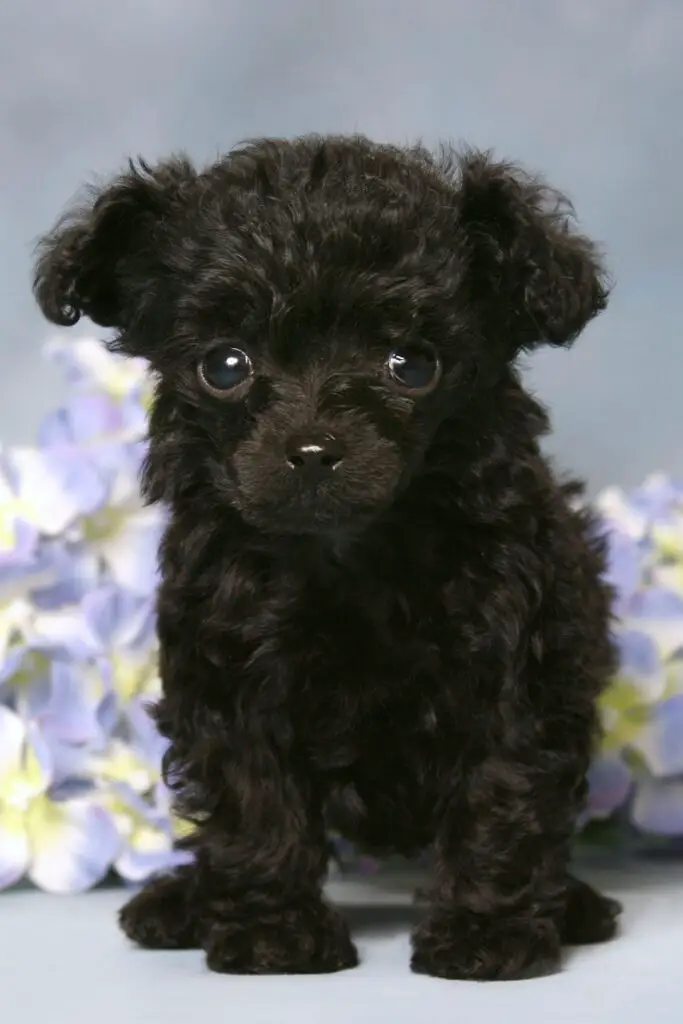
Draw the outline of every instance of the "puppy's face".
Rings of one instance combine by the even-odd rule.
[[[423,151],[377,146],[362,139],[304,139],[293,143],[264,141],[237,151],[199,175],[184,159],[134,168],[70,215],[43,241],[35,279],[35,293],[45,314],[56,323],[74,323],[83,312],[99,324],[117,327],[116,349],[148,358],[160,379],[151,424],[151,450],[146,485],[151,498],[231,505],[251,524],[268,533],[325,533],[357,529],[384,510],[425,464],[441,422],[454,416],[523,349],[541,342],[566,345],[605,303],[606,290],[591,242],[569,231],[569,211],[560,198],[518,172],[475,153],[436,161]]]
[[[216,500],[230,503],[253,525],[273,533],[313,533],[357,529],[387,506],[422,463],[433,433],[449,407],[445,397],[451,368],[444,351],[411,320],[393,320],[390,309],[383,310],[381,288],[368,323],[358,314],[323,324],[287,305],[283,297],[279,315],[272,308],[237,325],[226,323],[223,329],[205,333],[200,325],[190,329],[197,340],[192,346],[192,357],[162,371],[158,414],[153,419],[160,451],[174,429],[178,434],[176,441],[192,452]],[[314,297],[323,302],[328,296],[316,290]],[[167,429],[165,416],[175,410]],[[222,319],[217,307],[214,320]]]

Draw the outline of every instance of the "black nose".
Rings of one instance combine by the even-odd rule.
[[[300,435],[290,439],[286,451],[287,464],[293,469],[302,471],[319,473],[335,470],[342,460],[344,455],[343,449],[339,441],[331,435]]]

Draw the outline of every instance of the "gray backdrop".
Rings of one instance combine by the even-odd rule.
[[[606,244],[618,284],[609,312],[587,331],[571,353],[545,353],[534,358],[529,377],[553,410],[557,433],[552,445],[561,462],[585,473],[594,487],[613,481],[631,485],[655,467],[683,473],[683,338],[679,329],[683,263],[681,169],[683,165],[683,2],[679,0],[49,0],[4,0],[0,6],[0,347],[0,439],[29,441],[42,414],[61,394],[57,374],[40,364],[39,345],[48,332],[32,306],[28,285],[31,241],[45,229],[84,179],[118,169],[128,154],[158,155],[183,147],[201,162],[245,136],[355,130],[389,141],[461,139],[522,161],[570,193],[586,228]]]

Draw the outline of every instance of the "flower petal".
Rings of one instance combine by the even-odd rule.
[[[168,740],[160,735],[153,720],[147,710],[144,702],[138,698],[133,698],[126,708],[125,714],[131,729],[131,745],[153,769],[156,775],[160,774],[162,758],[169,745]]]
[[[37,549],[38,531],[34,524],[26,521],[13,511],[11,504],[5,507],[0,506],[0,574],[4,577],[13,570],[21,570],[26,571],[32,568]]]
[[[625,607],[627,602],[635,593],[640,581],[642,573],[642,555],[635,543],[630,537],[613,529],[608,534],[607,556],[608,560],[606,580],[616,591],[616,611],[619,615]]]
[[[7,888],[19,881],[25,874],[28,868],[30,854],[28,837],[26,832],[24,811],[17,808],[0,804],[0,890]]]
[[[146,377],[144,382],[124,397],[121,403],[121,410],[127,435],[136,435],[140,438],[145,438],[148,427],[148,410],[149,404],[150,382]]]
[[[16,677],[10,680],[9,686],[15,697],[14,704],[26,724],[39,722],[41,716],[49,705],[51,688],[50,669],[50,660],[40,652],[29,650],[21,670]]]
[[[147,793],[157,781],[159,773],[136,752],[123,742],[117,739],[112,739],[103,753],[95,756],[92,769],[95,778],[104,785],[125,784],[138,794]]]
[[[36,795],[45,791],[51,782],[52,774],[52,766],[48,747],[34,722],[24,723],[20,717],[8,708],[0,706],[0,805],[24,808]]]
[[[647,632],[657,645],[663,658],[668,658],[675,650],[683,645],[683,594],[663,587],[651,586],[640,590],[628,602],[626,613],[622,620],[624,628]]]
[[[193,855],[187,851],[175,849],[171,838],[162,831],[147,827],[140,827],[135,829],[131,836],[125,844],[122,852],[115,862],[114,867],[124,880],[136,884],[144,883],[152,877],[193,861]]]
[[[133,439],[118,438],[98,443],[96,451],[97,467],[107,481],[109,491],[108,504],[109,510],[121,509],[129,512],[138,510],[143,507],[140,488],[140,474],[146,446]]]
[[[665,836],[683,836],[683,780],[662,780],[646,779],[638,784],[631,812],[633,823],[644,832]]]
[[[32,804],[27,814],[27,828],[31,845],[31,864],[28,877],[40,888],[53,893],[75,893],[84,891],[95,885],[106,876],[119,852],[120,840],[113,817],[91,798],[84,797],[57,803],[41,798]]]
[[[99,638],[88,629],[81,607],[68,606],[60,609],[37,613],[34,618],[32,631],[29,637],[29,645],[35,649],[60,657],[66,657],[81,660],[101,654],[101,643]]]
[[[110,736],[118,721],[119,715],[119,702],[117,694],[113,691],[107,692],[99,705],[97,711],[97,719],[103,735]]]
[[[683,595],[661,587],[650,587],[637,592],[629,607],[630,614],[635,618],[640,618],[650,621],[679,621],[683,616]]]
[[[140,359],[126,359],[109,352],[102,342],[94,338],[83,338],[66,341],[58,337],[47,343],[46,353],[49,358],[63,368],[70,384],[93,386],[117,397],[121,397],[145,384],[148,363]]]
[[[43,422],[39,431],[39,443],[41,447],[50,448],[68,445],[85,445],[103,437],[121,432],[124,427],[124,420],[121,404],[106,393],[76,393],[64,407],[50,414]]]
[[[26,792],[32,796],[44,793],[52,782],[53,770],[49,747],[36,722],[29,721],[26,726],[26,745],[24,753],[23,774],[23,786]]]
[[[624,492],[617,488],[609,488],[599,494],[594,504],[596,509],[606,523],[618,531],[638,542],[644,538],[647,527],[647,520],[642,511],[633,507]]]
[[[27,510],[26,518],[46,536],[55,536],[60,534],[80,516],[90,514],[103,504],[107,496],[107,485],[93,464],[81,452],[66,448],[54,449],[48,453],[32,448],[16,448],[7,456],[16,475],[18,499]]]
[[[679,774],[683,775],[683,694],[679,694],[657,704],[652,710],[650,720],[633,740],[632,746],[641,753],[651,773],[656,777]]]
[[[664,694],[666,673],[659,649],[653,638],[641,629],[623,628],[616,631],[615,638],[620,658],[620,676],[630,681],[640,693],[645,703],[652,703]]]
[[[624,674],[629,676],[653,676],[662,671],[662,663],[657,646],[651,637],[643,631],[631,629],[622,629],[617,632],[616,640],[619,651],[621,668]]]
[[[595,760],[589,769],[588,776],[589,789],[588,808],[589,816],[593,818],[606,818],[625,803],[630,793],[632,786],[632,777],[631,772],[619,756],[609,756],[605,755]]]
[[[100,583],[102,575],[100,561],[95,553],[81,543],[66,543],[61,538],[48,541],[43,545],[40,555],[40,566],[49,577],[49,585],[32,586],[31,596],[34,605],[42,611],[58,610],[66,605],[78,604],[86,594]]]
[[[51,733],[61,743],[84,744],[95,742],[103,735],[97,717],[98,708],[102,695],[94,695],[87,684],[84,669],[56,659],[51,665],[50,682],[50,699],[41,716],[41,725],[44,731]]]
[[[140,628],[140,616],[145,617],[148,613],[148,605],[138,596],[116,585],[108,584],[86,595],[81,604],[81,608],[85,625],[90,635],[98,639],[100,649],[104,652],[114,644],[118,645],[126,640],[126,633]]]
[[[683,593],[683,550],[679,562],[675,563],[665,562],[662,564],[655,564],[651,569],[652,582],[657,586],[661,586],[667,589],[672,589]],[[680,541],[683,546],[683,534]]]
[[[52,784],[50,788],[50,794],[61,790],[67,782],[86,782],[91,779],[95,770],[95,758],[98,752],[92,750],[91,746],[66,743],[47,733],[45,739],[50,751],[50,755],[52,763]]]
[[[683,558],[683,514],[679,513],[673,517],[669,524],[661,524],[653,528],[652,534],[656,552],[661,560],[675,560],[680,562]]]
[[[670,519],[675,507],[683,497],[680,487],[674,480],[662,474],[656,474],[648,478],[643,485],[632,492],[630,496],[631,507],[641,513],[651,523],[665,523]]]
[[[158,697],[160,690],[160,681],[158,675],[158,659],[156,647],[122,650],[120,654],[114,654],[110,661],[114,691],[123,706],[136,697],[154,698]]]
[[[643,702],[643,695],[629,679],[618,675],[598,700],[604,732],[602,746],[603,752],[617,752],[627,748],[642,728],[652,705]]]
[[[3,781],[11,775],[20,770],[26,734],[26,728],[20,717],[8,708],[0,706],[0,800],[1,798]]]
[[[12,678],[19,670],[27,651],[26,645],[19,645],[6,650],[6,651],[0,663],[0,684],[1,684]]]
[[[0,604],[0,661],[5,657],[10,646],[12,638],[18,633],[25,634],[31,620],[32,608],[28,601],[19,598]]]
[[[163,520],[155,510],[146,509],[122,518],[108,536],[103,536],[98,545],[98,550],[105,561],[115,582],[136,593],[144,595],[155,594],[159,579],[158,566],[158,550],[163,530]]]

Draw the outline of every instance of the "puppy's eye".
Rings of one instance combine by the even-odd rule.
[[[437,385],[441,375],[441,364],[436,350],[429,344],[425,342],[415,342],[395,349],[389,355],[386,366],[390,375],[396,383],[406,390],[416,393],[425,393],[433,389]]]
[[[224,396],[233,391],[250,378],[253,372],[253,367],[251,361],[245,352],[235,347],[224,344],[215,347],[205,355],[198,367],[198,378],[203,387],[210,393],[218,397]]]

